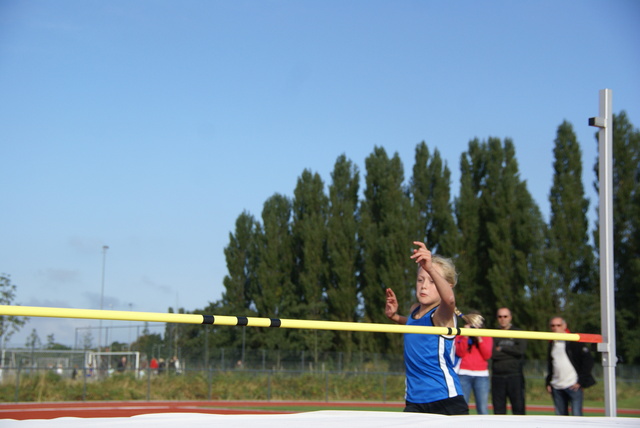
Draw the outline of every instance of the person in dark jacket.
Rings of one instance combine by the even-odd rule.
[[[585,343],[556,340],[549,343],[548,352],[548,374],[546,380],[547,391],[552,395],[556,415],[569,415],[569,403],[573,416],[583,416],[583,390],[595,384],[595,380],[591,373],[594,363],[592,353]],[[550,320],[550,330],[555,333],[568,333],[567,322],[561,317],[555,317]]]
[[[507,338],[495,338],[493,343],[491,379],[492,401],[494,414],[507,414],[507,397],[511,403],[513,415],[525,415],[525,383],[523,371],[524,359],[527,343],[525,339]],[[510,309],[503,307],[497,310],[497,318],[500,330],[520,330],[512,325],[512,315]]]

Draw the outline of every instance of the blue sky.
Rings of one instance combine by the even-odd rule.
[[[275,193],[290,196],[304,168],[319,173],[328,185],[336,158],[345,153],[365,174],[365,160],[377,145],[401,157],[409,179],[416,145],[422,141],[440,152],[452,171],[454,196],[458,194],[459,160],[472,138],[512,138],[522,176],[547,219],[549,212],[548,194],[552,180],[553,142],[562,120],[572,122],[583,152],[583,179],[595,221],[594,166],[596,155],[595,129],[587,126],[588,117],[598,116],[598,90],[612,88],[614,113],[625,110],[634,126],[640,126],[640,2],[632,0],[474,1],[273,1],[167,1],[3,0],[0,6],[0,268],[18,288],[16,302],[23,305],[99,309],[104,245],[110,246],[106,254],[104,309],[165,312],[169,306],[197,310],[221,298],[226,267],[223,253],[236,219],[245,209],[259,219],[264,201]],[[58,342],[73,345],[78,328],[97,327],[98,321],[33,318],[9,343],[21,347],[34,327],[44,343],[51,333]],[[113,328],[109,339],[129,341],[130,330]],[[105,326],[131,325],[108,322]]]

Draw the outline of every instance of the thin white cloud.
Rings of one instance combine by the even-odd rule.
[[[22,303],[23,306],[46,307],[51,307],[68,308],[73,307],[67,302],[69,301],[63,298],[57,299],[40,298],[36,296],[31,296],[27,301]]]
[[[101,250],[104,244],[102,240],[95,238],[72,236],[68,241],[69,246],[75,251],[80,254],[84,255],[88,255],[95,254]]]
[[[166,285],[158,283],[150,278],[146,276],[141,280],[144,285],[150,288],[155,291],[160,291],[164,293],[171,294],[173,294],[173,287]]]
[[[50,282],[64,284],[69,284],[78,283],[80,278],[80,273],[76,270],[65,269],[55,268],[48,268],[46,269],[42,269],[37,272],[39,276],[43,277],[46,282]]]

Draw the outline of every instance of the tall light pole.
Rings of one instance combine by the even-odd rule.
[[[128,336],[129,350],[131,350],[131,342],[132,344],[131,337],[131,330],[129,327],[128,331],[129,335]],[[129,303],[129,311],[132,311],[132,303]]]
[[[100,310],[104,309],[103,308],[104,302],[104,295],[105,273],[106,257],[106,253],[109,248],[106,244],[102,247],[103,253],[102,274],[101,287]],[[98,352],[101,352],[102,338],[102,319],[100,319],[99,324]]]

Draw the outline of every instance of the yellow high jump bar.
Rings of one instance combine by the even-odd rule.
[[[0,305],[0,316],[16,316],[66,318],[176,323],[231,326],[268,327],[279,328],[351,331],[388,333],[405,333],[447,335],[497,337],[542,340],[558,340],[591,343],[602,343],[602,336],[595,334],[539,332],[533,331],[439,327],[412,326],[393,324],[345,322],[310,320],[280,319],[269,318],[211,315],[141,312],[41,307]]]

